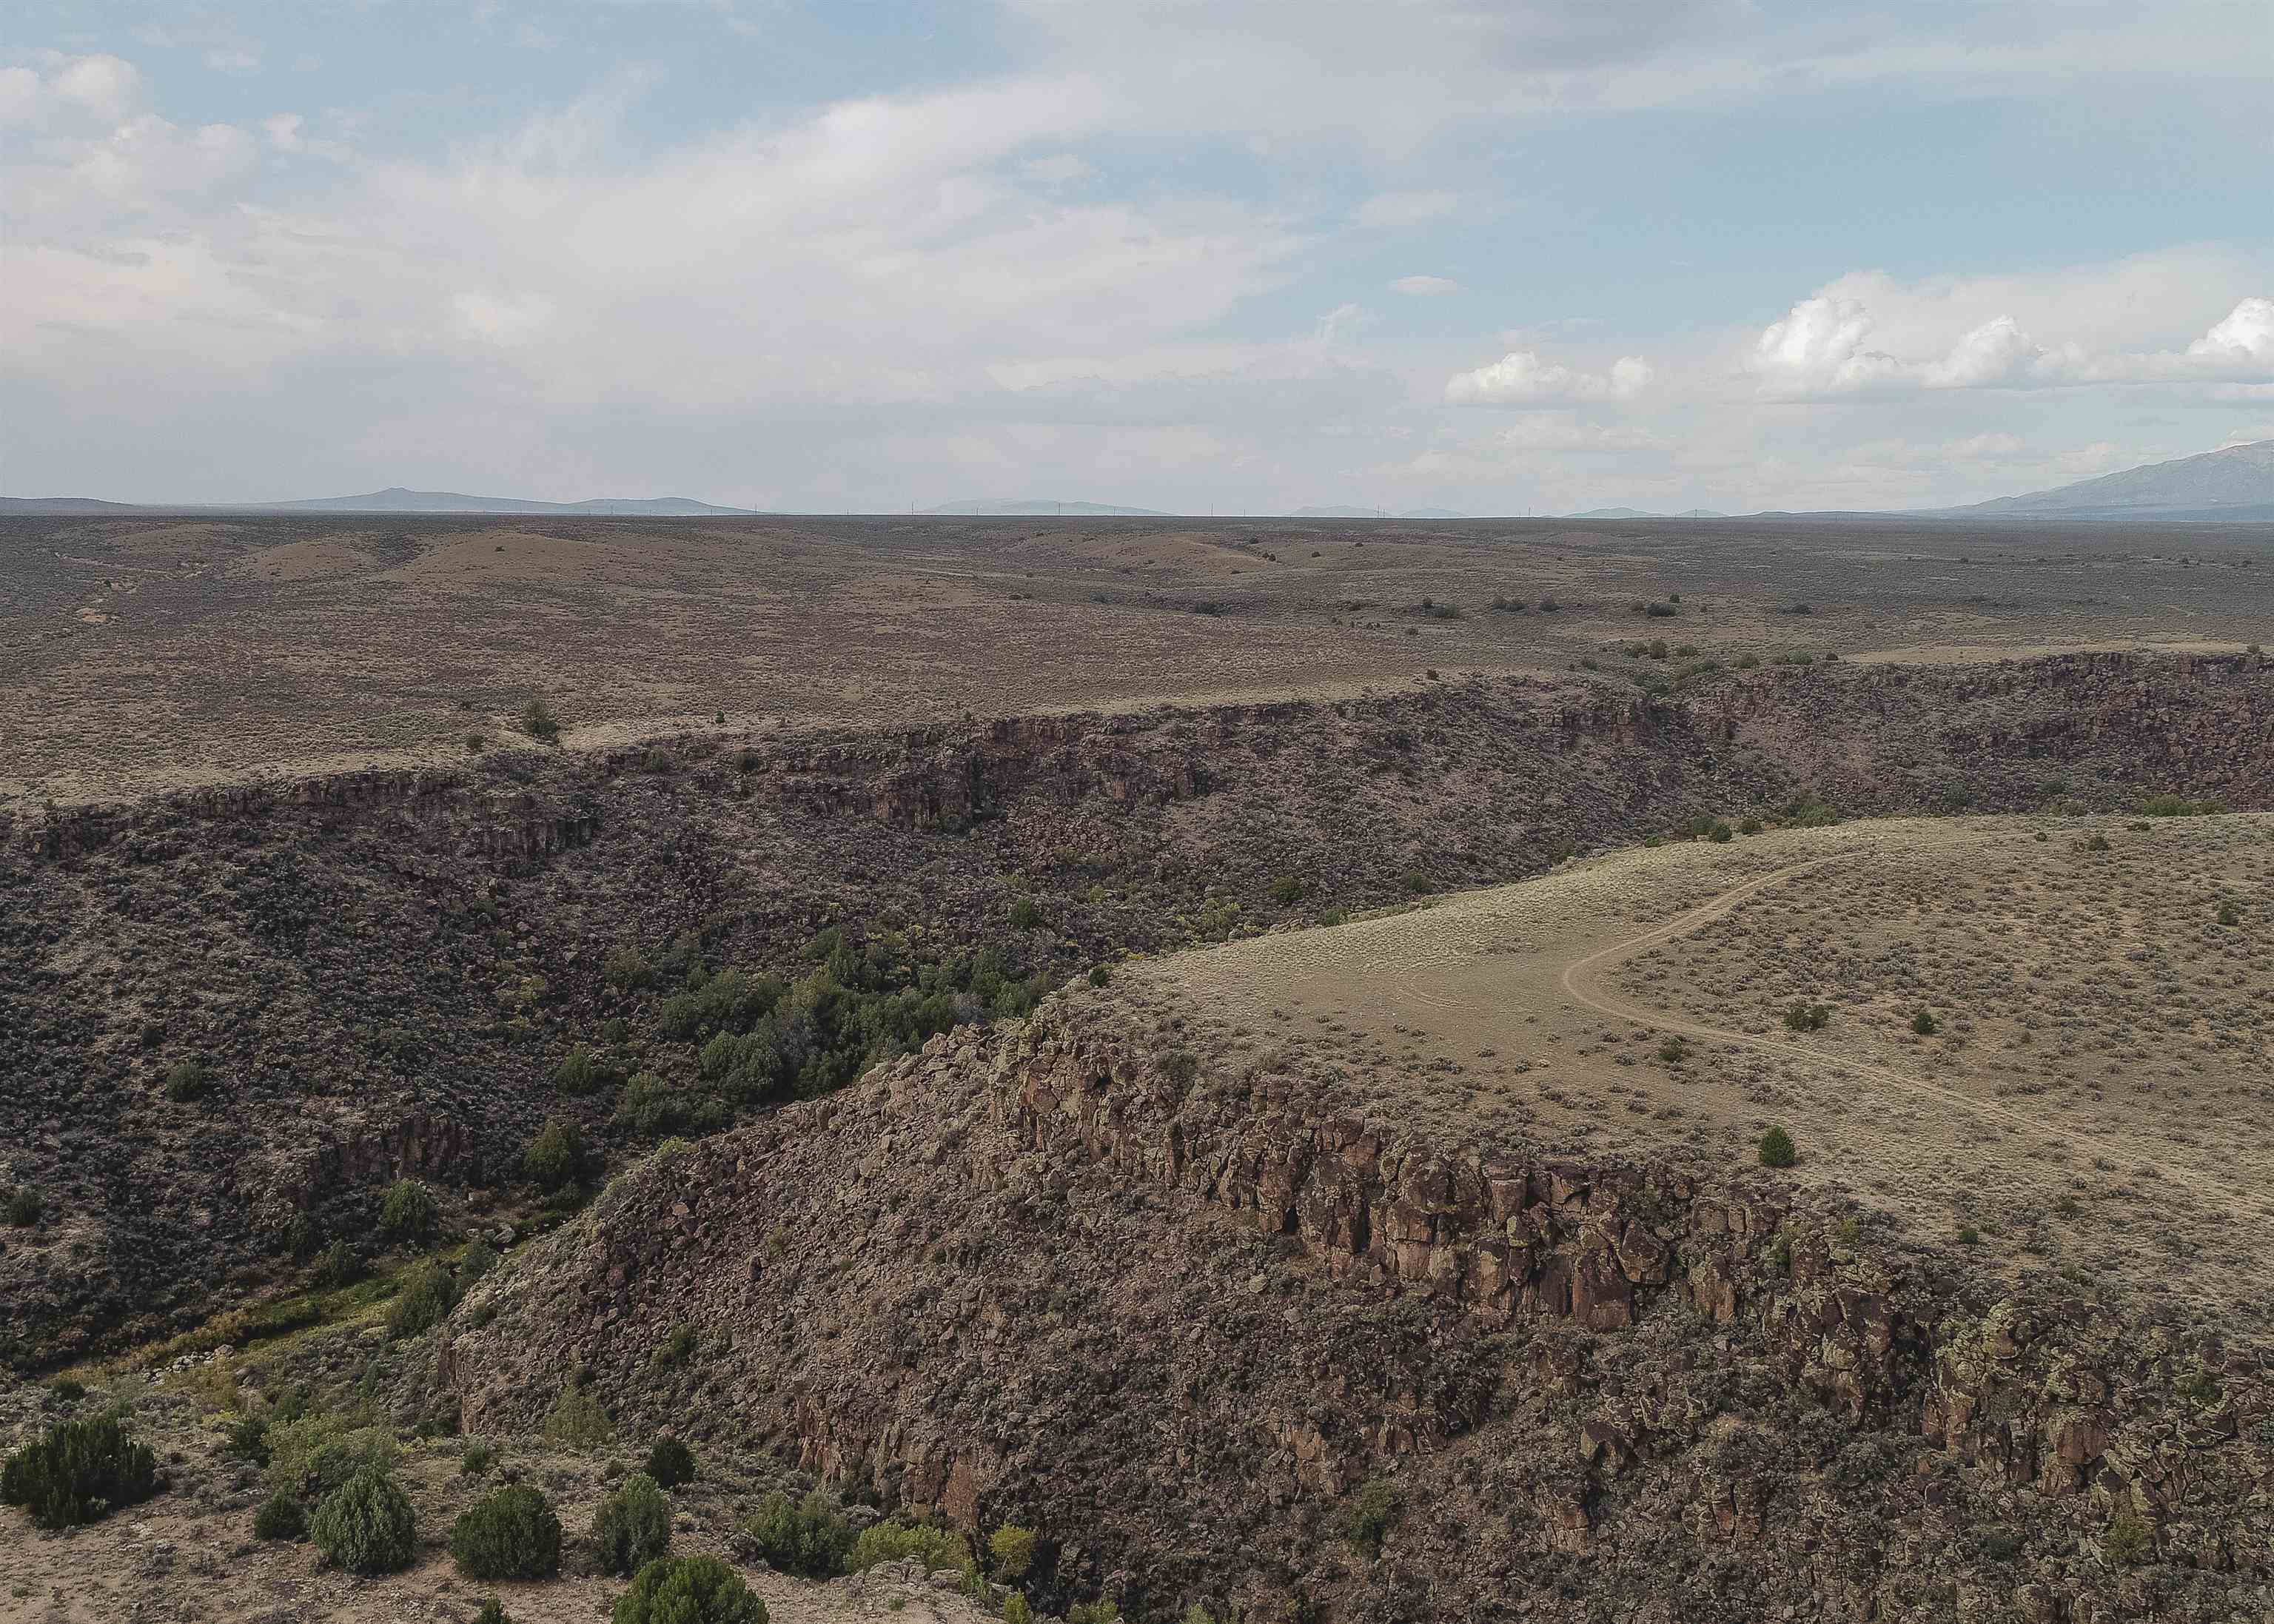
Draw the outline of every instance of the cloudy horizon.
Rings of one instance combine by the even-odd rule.
[[[2214,0],[2146,9],[2095,0],[1942,1],[1889,13],[1736,0],[1344,0],[799,6],[789,0],[586,0],[456,7],[415,1],[197,7],[31,1],[0,49],[2,492],[132,500],[264,501],[408,485],[555,500],[678,493],[741,508],[831,512],[1030,495],[1201,513],[1333,505],[1475,512],[1914,508],[1999,496],[2274,435],[2274,128],[2262,109],[2274,8]]]

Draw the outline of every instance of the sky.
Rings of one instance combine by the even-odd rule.
[[[1193,513],[1273,513],[1313,504],[1497,514],[1905,508],[1962,503],[2274,435],[2274,7],[2263,0],[310,0],[215,6],[11,0],[0,31],[0,493],[156,501],[270,500],[407,486],[558,500],[673,494],[776,510],[883,512],[990,496],[1084,500]]]

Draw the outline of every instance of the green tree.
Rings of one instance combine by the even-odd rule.
[[[398,1244],[423,1244],[431,1238],[440,1223],[440,1207],[433,1192],[422,1182],[400,1178],[388,1188],[380,1206],[380,1227],[383,1234]]]
[[[103,1414],[57,1423],[41,1438],[9,1455],[0,1469],[0,1503],[22,1507],[39,1527],[56,1529],[94,1522],[114,1510],[150,1499],[158,1488],[154,1452],[130,1437],[124,1409],[112,1409]]]
[[[671,1515],[667,1500],[652,1478],[643,1473],[631,1476],[621,1487],[603,1500],[596,1514],[591,1537],[595,1558],[605,1571],[626,1575],[665,1554],[670,1541]]]
[[[798,1501],[778,1491],[766,1494],[743,1527],[769,1564],[783,1571],[807,1578],[828,1578],[842,1572],[855,1534],[825,1496],[814,1492]]]
[[[562,1526],[543,1493],[525,1485],[514,1485],[498,1488],[474,1503],[455,1523],[450,1537],[450,1552],[460,1573],[467,1578],[535,1580],[553,1577],[559,1568]]]
[[[1793,1166],[1797,1159],[1796,1148],[1788,1133],[1781,1126],[1773,1126],[1761,1135],[1758,1146],[1758,1160],[1763,1166],[1782,1169]]]
[[[712,1557],[658,1559],[644,1565],[614,1608],[611,1624],[768,1624],[767,1608],[731,1569]]]
[[[408,1500],[388,1474],[366,1467],[322,1501],[309,1525],[312,1538],[331,1565],[357,1574],[375,1575],[395,1571],[410,1565],[415,1553],[415,1517]]]

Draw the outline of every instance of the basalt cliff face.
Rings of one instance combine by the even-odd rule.
[[[1630,1620],[2231,1620],[2274,1605],[2274,1395],[2264,1349],[2231,1346],[2055,1282],[1999,1286],[1757,1170],[1546,1154],[1517,1142],[1432,1142],[1352,1113],[1329,1080],[1193,1047],[1177,1023],[1090,991],[1063,994],[1024,1024],[946,1035],[844,1092],[643,1164],[583,1217],[483,1288],[403,1387],[403,1403],[485,1431],[533,1425],[565,1385],[588,1382],[630,1431],[674,1425],[715,1447],[774,1449],[840,1490],[984,1529],[1014,1520],[1044,1530],[1050,1601],[1103,1592],[1155,1617],[1201,1599],[1248,1618]],[[657,1348],[683,1325],[697,1350],[683,1365],[659,1363]],[[1352,1522],[1368,1486],[1392,1511],[1374,1535]]]
[[[601,971],[611,947],[689,942],[709,964],[779,970],[825,925],[897,930],[944,953],[1005,946],[1020,969],[1067,973],[1114,955],[1541,872],[1562,856],[1811,793],[1848,814],[2116,805],[2162,790],[2274,806],[2274,660],[2240,655],[2193,659],[2079,655],[1984,668],[1821,665],[1727,673],[1669,696],[1510,678],[1313,703],[1015,718],[952,728],[672,741],[604,752],[502,751],[455,771],[375,771],[191,792],[129,806],[56,808],[0,829],[0,1184],[36,1185],[46,1214],[33,1229],[0,1231],[0,1359],[25,1367],[189,1323],[216,1307],[215,1289],[259,1290],[290,1271],[278,1247],[296,1215],[350,1236],[367,1226],[379,1188],[400,1172],[470,1190],[510,1177],[518,1151],[546,1114],[570,1115],[605,1141],[609,1101],[561,1098],[548,1079],[568,1049],[621,1018],[633,1061],[673,1079],[693,1075],[695,1048],[659,1039],[652,995],[612,989]],[[210,1080],[196,1099],[168,1098],[167,1075],[194,1060]],[[1273,881],[1295,874],[1309,887],[1299,905],[1275,900]],[[1022,897],[1043,922],[1012,923]]]

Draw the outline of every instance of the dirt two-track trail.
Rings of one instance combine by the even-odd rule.
[[[1796,1057],[1796,1048],[1788,1042],[1702,1024],[1626,998],[1607,986],[1607,975],[1632,957],[1688,935],[1723,917],[1756,895],[1804,873],[1839,861],[1834,856],[1785,866],[1743,883],[1657,926],[1597,950],[1565,966],[1558,979],[1562,990],[1579,1004],[1606,1015],[1696,1040],[1741,1046],[1789,1060]],[[2120,1156],[2139,1164],[2138,1149],[2052,1124],[1988,1101],[1877,1064],[1820,1052],[1808,1056],[1816,1064],[1845,1071],[1875,1083],[2051,1139],[2113,1161]],[[2204,1169],[2189,1167],[2190,1175],[2222,1185],[2231,1195],[2242,1193]]]

